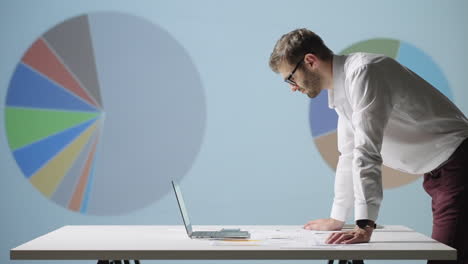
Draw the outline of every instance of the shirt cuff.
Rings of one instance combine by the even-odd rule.
[[[331,214],[331,218],[344,222],[346,222],[346,220],[350,214],[352,207],[345,207],[334,203],[332,209]]]
[[[376,205],[362,205],[355,204],[355,220],[367,219],[375,222],[377,219],[379,211],[380,206]]]

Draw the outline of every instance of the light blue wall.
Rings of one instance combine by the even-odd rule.
[[[0,110],[0,190],[1,196],[0,263],[9,263],[9,249],[64,225],[77,224],[182,224],[173,193],[167,193],[162,199],[130,214],[118,216],[91,216],[68,211],[45,198],[24,178],[9,150],[5,129],[4,105],[7,88],[16,65],[30,45],[47,30],[66,19],[86,13],[98,11],[118,11],[142,17],[168,31],[185,49],[197,68],[204,89],[206,106],[206,128],[201,148],[192,166],[181,183],[194,224],[287,224],[300,225],[311,219],[328,217],[333,195],[333,172],[323,160],[314,143],[309,129],[308,112],[309,100],[301,94],[292,94],[278,76],[272,73],[268,67],[268,59],[274,43],[282,34],[299,27],[307,27],[319,33],[333,51],[338,52],[352,44],[363,40],[380,37],[398,39],[412,44],[429,54],[442,70],[448,79],[455,103],[468,115],[468,91],[466,87],[468,53],[466,49],[468,41],[468,2],[464,1],[209,1],[15,1],[0,2]],[[420,180],[396,189],[386,190],[379,223],[406,225],[429,236],[431,231],[430,200],[423,190]]]

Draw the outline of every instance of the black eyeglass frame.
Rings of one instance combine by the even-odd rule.
[[[294,69],[292,71],[284,80],[286,83],[296,86],[297,86],[297,83],[296,82],[292,80],[292,78],[295,72],[296,72],[300,65],[304,60],[305,59],[301,59],[296,65]]]

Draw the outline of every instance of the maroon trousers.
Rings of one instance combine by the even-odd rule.
[[[443,166],[431,172],[424,174],[424,181],[423,186],[427,193],[431,196],[432,200],[433,223],[432,238],[451,247],[457,249],[457,261],[427,261],[431,264],[436,263],[468,263],[468,139],[465,139]]]

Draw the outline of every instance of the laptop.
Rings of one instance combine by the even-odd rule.
[[[218,231],[193,231],[192,227],[184,201],[182,197],[182,194],[179,186],[176,182],[172,181],[172,183],[175,194],[178,204],[182,217],[187,233],[190,238],[196,238],[219,239],[245,239],[250,238],[250,233],[247,231],[242,231],[239,229],[222,229]]]

